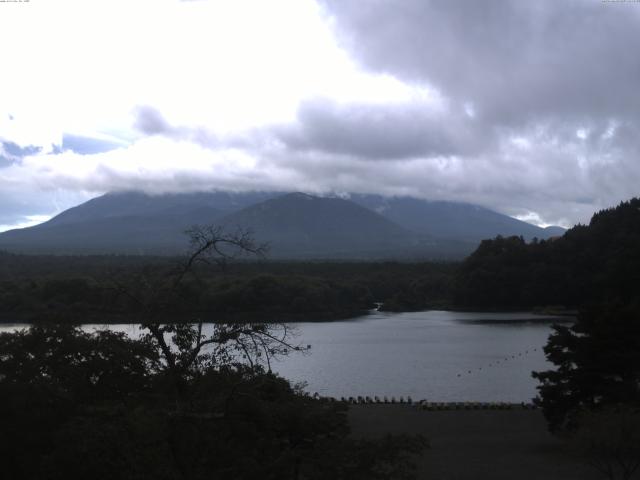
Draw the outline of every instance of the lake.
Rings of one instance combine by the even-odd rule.
[[[436,311],[392,313],[374,311],[367,315],[349,320],[328,322],[305,322],[295,324],[298,343],[311,345],[311,350],[305,354],[295,353],[272,364],[273,369],[294,382],[307,381],[307,391],[325,396],[396,396],[411,396],[413,400],[426,399],[430,401],[486,401],[529,402],[536,394],[536,382],[531,376],[531,371],[550,369],[542,350],[551,331],[552,321],[567,321],[568,318],[548,317],[526,313],[487,313]],[[108,327],[137,336],[137,328],[132,325],[117,325]],[[15,325],[3,325],[0,331],[14,329]]]

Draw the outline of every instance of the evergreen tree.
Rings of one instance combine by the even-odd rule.
[[[551,430],[571,429],[578,426],[580,414],[584,411],[597,411],[605,407],[615,405],[640,405],[640,304],[634,303],[625,305],[616,304],[590,308],[581,313],[576,323],[571,326],[555,326],[545,350],[548,360],[556,366],[555,370],[532,373],[540,381],[538,403],[542,408]]]

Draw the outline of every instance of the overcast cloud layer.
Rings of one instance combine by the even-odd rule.
[[[300,0],[215,2],[166,0],[96,2],[65,0],[58,2],[0,3],[0,40],[5,67],[12,70],[0,80],[0,229],[36,222],[91,197],[112,190],[138,189],[153,193],[215,189],[302,190],[318,193],[363,192],[471,202],[538,223],[570,225],[587,221],[593,212],[640,193],[640,3],[593,0],[484,1],[418,0]]]

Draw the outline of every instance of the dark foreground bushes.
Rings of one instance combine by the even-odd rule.
[[[242,479],[382,479],[412,478],[411,455],[423,449],[423,439],[415,437],[390,437],[377,441],[352,439],[349,435],[345,405],[313,399],[294,388],[287,381],[259,368],[221,362],[188,371],[171,371],[151,343],[133,340],[113,332],[86,333],[69,326],[35,326],[29,330],[0,336],[0,455],[4,478],[29,479]]]

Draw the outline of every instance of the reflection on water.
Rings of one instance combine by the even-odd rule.
[[[274,370],[295,382],[308,381],[307,391],[326,396],[410,396],[415,400],[424,398],[433,401],[530,401],[536,394],[536,383],[531,377],[531,371],[549,369],[542,350],[550,331],[550,322],[559,318],[537,316],[527,313],[489,313],[429,311],[406,313],[391,313],[377,312],[355,319],[324,323],[297,323],[297,342],[313,346],[308,354],[293,354],[274,363]],[[136,337],[140,334],[136,325],[116,325],[108,327]],[[13,330],[21,325],[4,325],[0,326],[0,331]],[[95,325],[86,325],[88,329],[100,328]]]

